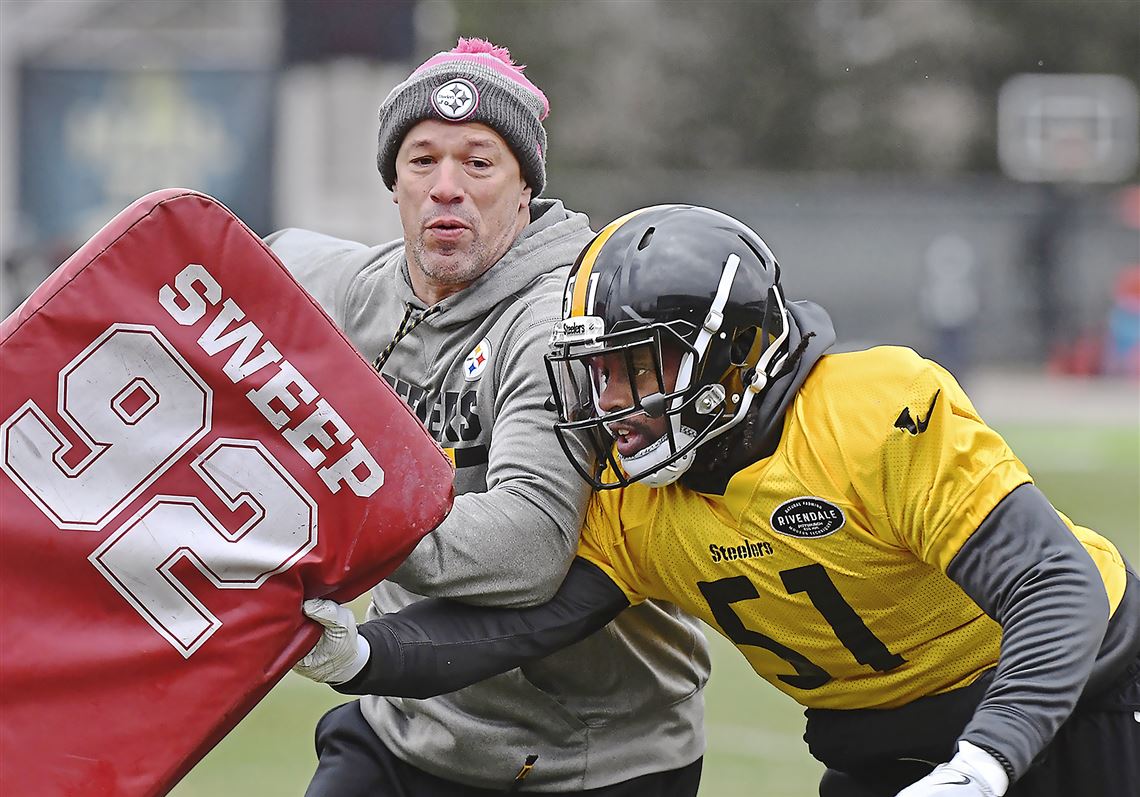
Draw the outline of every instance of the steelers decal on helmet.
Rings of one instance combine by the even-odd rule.
[[[461,121],[471,116],[478,107],[479,99],[479,94],[474,84],[464,78],[457,78],[447,82],[434,91],[431,97],[432,106],[440,116],[449,121]]]
[[[489,362],[492,351],[489,340],[485,338],[478,343],[464,361],[463,369],[464,379],[469,382],[478,379],[484,372]]]

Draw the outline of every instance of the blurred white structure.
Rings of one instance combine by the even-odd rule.
[[[998,137],[1000,165],[1014,179],[1032,182],[1110,183],[1126,180],[1136,168],[1140,133],[1137,92],[1132,81],[1115,75],[1068,74],[1021,74],[1010,78],[1003,86],[998,97]]]
[[[397,210],[375,167],[376,153],[377,109],[389,90],[407,75],[408,67],[379,64],[358,59],[345,59],[330,62],[293,66],[282,75],[278,96],[274,174],[274,217],[277,227],[302,226],[344,238],[373,244],[402,236]]]

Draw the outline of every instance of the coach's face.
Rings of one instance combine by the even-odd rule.
[[[493,129],[481,123],[453,123],[430,119],[419,122],[405,135],[396,157],[396,179],[393,198],[399,208],[412,287],[417,296],[429,306],[465,288],[495,264],[505,254],[528,223],[531,192],[522,175],[520,165],[504,139]]]

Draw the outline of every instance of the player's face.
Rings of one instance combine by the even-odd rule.
[[[411,128],[401,144],[396,160],[396,179],[393,198],[399,208],[412,286],[418,297],[430,305],[468,286],[499,260],[529,222],[530,189],[523,179],[518,161],[503,138],[491,128],[479,123],[452,123],[426,119]]]
[[[635,406],[635,397],[643,404],[647,397],[673,390],[676,382],[681,356],[676,348],[663,346],[660,379],[651,345],[646,344],[632,349],[627,353],[609,353],[592,358],[588,361],[598,398],[599,409],[606,414]],[[624,457],[630,457],[665,435],[669,420],[666,416],[651,417],[643,411],[606,424],[614,438],[618,452]]]

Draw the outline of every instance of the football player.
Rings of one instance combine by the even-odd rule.
[[[642,209],[612,222],[597,235],[575,262],[547,361],[562,435],[589,433],[597,460],[574,460],[579,471],[597,489],[587,512],[578,557],[553,601],[532,609],[498,610],[430,600],[356,627],[349,611],[326,602],[308,602],[305,610],[328,628],[306,661],[341,692],[424,695],[452,689],[579,641],[629,606],[653,598],[673,601],[731,639],[759,675],[805,707],[811,753],[828,767],[819,790],[826,797],[961,797],[1135,794],[1140,778],[1140,661],[1140,580],[1111,542],[1056,511],[1000,436],[984,422],[950,373],[904,347],[826,354],[835,334],[827,314],[813,303],[785,301],[777,261],[761,237],[739,221],[707,208],[672,205]]]

